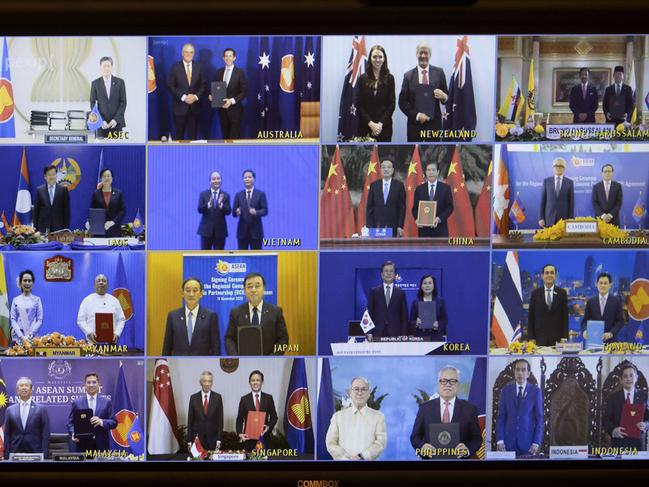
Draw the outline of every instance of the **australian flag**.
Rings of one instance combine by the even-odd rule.
[[[306,36],[302,65],[302,86],[300,94],[302,101],[315,101],[319,99],[319,91],[318,74],[320,71],[318,60],[319,58],[318,53],[314,47],[314,40],[313,36]]]
[[[286,438],[291,448],[297,450],[299,455],[310,454],[314,454],[314,437],[312,423],[311,406],[309,398],[305,364],[304,358],[294,358],[287,393],[287,397],[285,410],[284,427]]]
[[[448,98],[446,105],[447,109],[446,117],[444,123],[444,129],[449,130],[460,130],[473,131],[476,127],[476,111],[473,87],[471,65],[468,42],[468,36],[463,36],[457,40],[457,48],[456,52],[453,72],[450,80]],[[472,140],[472,136],[467,137],[454,137],[452,138],[468,141]]]
[[[278,101],[280,124],[280,129],[292,131],[299,129],[299,120],[298,101],[295,84],[295,68],[294,37],[281,37],[279,40],[278,58],[280,63]]]
[[[367,53],[365,43],[364,36],[355,36],[352,41],[352,49],[347,66],[340,103],[338,126],[338,134],[337,138],[340,142],[348,140],[354,137],[357,132],[358,117],[357,116],[357,103],[360,86],[358,82],[360,77],[365,71],[367,59]]]
[[[0,59],[1,63],[0,76],[0,137],[5,138],[15,137],[15,120],[14,113],[15,109],[12,80],[11,82],[10,62],[7,41],[5,36],[3,44],[2,56]]]
[[[271,113],[272,97],[270,75],[270,69],[271,57],[268,37],[265,36],[260,38],[258,67],[259,71],[259,89],[257,95],[257,102],[259,118],[259,130],[271,130]]]

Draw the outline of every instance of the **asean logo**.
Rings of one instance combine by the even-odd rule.
[[[631,283],[630,294],[627,307],[630,316],[637,321],[641,321],[649,318],[649,280],[642,278],[638,278]]]
[[[9,121],[14,115],[14,106],[13,89],[11,81],[4,78],[0,78],[0,124]]]
[[[119,302],[125,316],[125,319],[128,320],[133,316],[133,307],[131,295],[129,290],[125,288],[116,288],[111,293]]]
[[[215,269],[219,275],[227,275],[229,268],[229,264],[226,262],[218,259]]]
[[[287,402],[288,420],[292,427],[299,430],[307,430],[311,428],[311,422],[310,405],[307,390],[306,388],[297,388],[289,397]]]
[[[282,57],[281,62],[280,88],[285,92],[290,93],[294,93],[294,58],[292,54],[290,55],[286,55]]]
[[[57,168],[57,182],[67,187],[68,191],[74,190],[81,181],[81,170],[77,161],[71,158],[62,157],[54,160],[51,165]]]
[[[111,430],[111,437],[118,445],[125,448],[129,447],[128,436],[134,421],[135,421],[136,415],[133,411],[123,409],[114,415],[117,422],[117,427]]]
[[[140,229],[142,226],[142,222],[140,218],[135,218],[133,221],[133,228],[136,229]]]
[[[88,123],[92,125],[97,123],[99,119],[98,115],[94,112],[90,112],[88,118]]]
[[[129,436],[132,443],[139,443],[141,439],[141,435],[140,435],[139,431],[132,431]]]
[[[641,204],[637,204],[633,209],[633,213],[636,218],[641,218],[644,216],[645,212],[645,206]]]

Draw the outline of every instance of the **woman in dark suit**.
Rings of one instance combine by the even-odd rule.
[[[121,191],[112,187],[113,178],[112,171],[107,168],[100,173],[101,183],[101,187],[93,193],[90,208],[102,208],[106,209],[105,224],[106,237],[121,237],[121,221],[125,213],[125,207],[123,195]]]
[[[392,115],[395,109],[395,83],[393,75],[388,70],[387,54],[382,46],[376,45],[371,48],[367,69],[360,79],[360,85],[358,105],[359,121],[357,135],[361,137],[371,137],[380,142],[391,142],[392,134]]]
[[[410,312],[410,323],[412,331],[415,336],[420,336],[428,338],[432,341],[444,341],[444,337],[447,333],[447,315],[443,298],[438,296],[436,282],[435,278],[431,275],[423,275],[420,281],[419,288],[417,295],[417,300],[413,301]],[[422,325],[422,321],[419,317],[419,301],[430,301],[435,302],[436,316],[432,329],[423,329]]]

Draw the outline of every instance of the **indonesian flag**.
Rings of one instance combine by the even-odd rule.
[[[208,453],[202,445],[198,436],[196,436],[190,450],[190,452],[193,458],[198,458],[205,459],[208,455]]]
[[[149,420],[148,451],[151,454],[175,454],[179,449],[179,442],[177,438],[177,418],[172,385],[167,359],[158,359],[156,362],[153,380],[153,390]]]

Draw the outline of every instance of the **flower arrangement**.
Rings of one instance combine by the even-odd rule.
[[[496,140],[499,141],[536,141],[545,140],[545,128],[543,124],[531,122],[522,126],[519,124],[506,121],[500,116],[495,126]]]
[[[509,345],[508,350],[510,354],[533,354],[537,352],[537,347],[535,343],[531,341],[514,341]]]
[[[592,222],[596,221],[599,235],[600,238],[609,238],[614,239],[625,238],[628,236],[626,231],[622,230],[615,225],[606,222],[600,218],[586,217],[577,217],[571,220],[581,222]],[[555,241],[560,239],[565,236],[566,222],[563,220],[559,220],[555,225],[538,230],[535,234],[533,238],[536,241]]]
[[[27,244],[43,243],[47,241],[34,227],[27,225],[14,225],[0,241],[4,244],[16,247]]]
[[[131,221],[130,223],[121,225],[121,237],[139,238],[137,239],[142,242],[145,241],[145,230],[142,226],[142,231],[138,236],[135,232]]]
[[[555,225],[538,230],[533,237],[533,240],[538,241],[555,241],[560,239],[564,236],[565,232],[565,222],[563,219],[558,221]]]
[[[58,332],[53,332],[53,333],[38,337],[34,337],[29,339],[25,339],[20,343],[16,343],[7,351],[7,355],[12,356],[26,356],[34,354],[34,347],[86,347],[88,344],[85,339],[78,340],[73,336],[70,335],[66,336]]]

